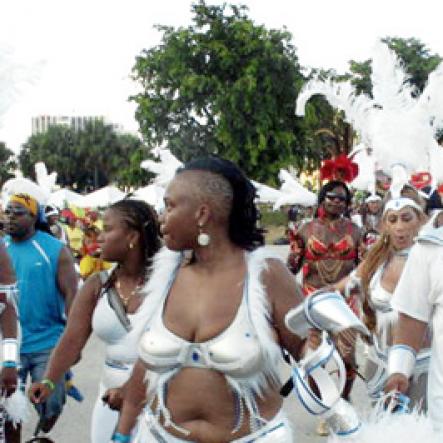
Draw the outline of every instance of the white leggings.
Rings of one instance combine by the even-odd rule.
[[[109,443],[117,425],[120,412],[111,410],[108,405],[104,403],[101,399],[107,389],[121,386],[126,382],[130,375],[132,368],[132,366],[127,370],[112,368],[105,364],[102,381],[99,386],[99,392],[94,406],[91,427],[91,443]]]
[[[295,442],[289,421],[286,416],[283,410],[280,410],[275,417],[259,430],[244,437],[234,440],[230,443],[250,443],[254,442],[261,443],[293,443]],[[192,441],[179,438],[168,433],[158,422],[153,415],[149,408],[146,407],[139,419],[142,423],[139,422],[138,430],[132,443],[193,443]]]

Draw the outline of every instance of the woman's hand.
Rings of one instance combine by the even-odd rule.
[[[1,390],[2,396],[5,392],[7,398],[14,393],[17,387],[18,379],[17,368],[13,367],[7,368],[9,367],[4,367],[1,372]]]
[[[108,389],[103,396],[101,400],[107,403],[110,409],[118,411],[121,409],[123,402],[123,389],[121,388],[111,388],[113,389]]]
[[[310,328],[308,332],[307,343],[307,347],[312,350],[316,350],[321,345],[322,341],[322,331],[314,328]]]
[[[384,390],[386,392],[399,392],[405,395],[409,387],[409,380],[404,374],[396,373],[389,377],[385,385]]]
[[[30,399],[32,403],[36,404],[40,404],[46,401],[49,396],[51,395],[52,391],[48,385],[44,383],[38,382],[34,382],[36,383],[33,383],[29,390],[28,394]]]

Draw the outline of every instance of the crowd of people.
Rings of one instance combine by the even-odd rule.
[[[105,344],[105,359],[91,426],[91,443],[128,442],[197,442],[212,443],[235,442],[289,443],[297,440],[283,406],[281,368],[285,364],[298,361],[321,346],[324,336],[318,328],[311,328],[306,338],[288,329],[286,315],[322,291],[338,292],[371,333],[363,338],[367,351],[364,369],[357,368],[355,348],[359,334],[350,328],[333,334],[332,340],[345,364],[346,377],[341,396],[348,401],[357,372],[363,374],[370,398],[377,399],[385,390],[405,393],[422,413],[428,412],[437,431],[443,428],[441,401],[443,366],[438,350],[442,327],[440,307],[443,291],[438,270],[443,251],[442,218],[437,208],[441,202],[430,204],[426,194],[405,183],[399,195],[366,195],[356,212],[352,194],[344,181],[332,180],[321,187],[312,218],[298,220],[298,211],[293,211],[289,230],[290,250],[286,264],[265,246],[264,231],[258,224],[255,187],[235,164],[216,156],[192,160],[179,169],[165,191],[165,209],[159,216],[147,203],[126,198],[108,207],[102,216],[92,211],[82,219],[68,213],[63,225],[57,208],[40,204],[32,195],[18,192],[11,196],[4,209],[4,234],[0,247],[0,323],[3,335],[2,389],[6,397],[28,385],[28,395],[40,415],[40,430],[48,434],[61,414],[66,394],[65,374],[81,359],[82,350],[93,332]],[[7,442],[20,442],[20,424],[8,414],[5,429]],[[319,434],[328,434],[328,422],[320,421]]]

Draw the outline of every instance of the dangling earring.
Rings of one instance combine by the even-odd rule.
[[[202,225],[199,224],[199,234],[197,238],[197,242],[200,246],[204,247],[209,245],[210,241],[210,237],[209,234],[203,232],[202,229]]]
[[[129,243],[128,247],[130,248],[128,249],[133,249],[134,245],[132,242],[130,243]]]

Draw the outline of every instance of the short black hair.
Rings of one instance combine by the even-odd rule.
[[[323,202],[325,198],[327,193],[331,192],[334,188],[340,187],[344,189],[345,190],[346,198],[346,205],[349,206],[351,202],[352,198],[352,195],[349,189],[345,183],[341,181],[335,180],[333,180],[323,185],[318,194],[318,203],[319,207],[322,202]]]
[[[257,226],[259,215],[255,202],[256,194],[256,189],[240,168],[230,161],[214,155],[199,158],[190,161],[176,171],[177,175],[187,171],[206,171],[223,177],[230,185],[232,189],[232,204],[229,216],[229,225],[228,230],[230,240],[235,244],[249,251],[253,250],[260,246],[264,245],[264,231]]]

